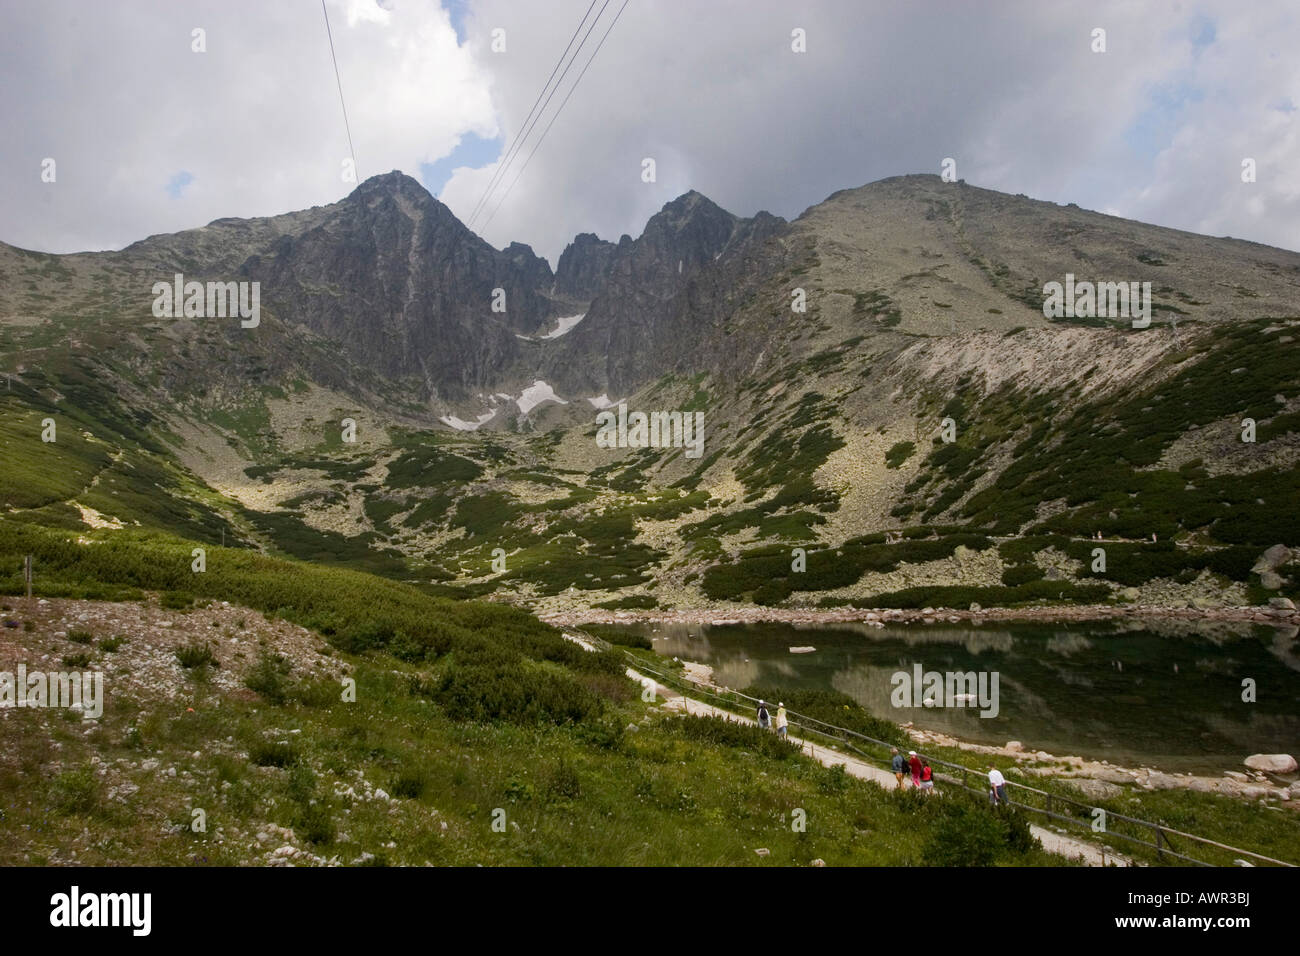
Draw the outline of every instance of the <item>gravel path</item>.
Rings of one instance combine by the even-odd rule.
[[[1030,830],[1040,841],[1045,850],[1067,858],[1080,860],[1089,866],[1132,866],[1132,860],[1094,845],[1031,823]],[[860,759],[790,735],[790,740],[800,746],[804,754],[817,760],[827,767],[842,765],[850,775],[873,782],[884,788],[893,788],[897,785],[893,774]],[[680,694],[676,690],[661,684],[629,667],[627,675],[645,686],[652,686],[657,694],[665,698],[663,708],[698,716],[716,716],[752,725],[755,721]],[[569,636],[589,650],[593,649],[588,642]]]

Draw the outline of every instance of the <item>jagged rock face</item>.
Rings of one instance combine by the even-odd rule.
[[[1092,362],[1094,334],[1042,315],[1043,283],[1074,273],[1085,279],[1150,280],[1155,307],[1173,332],[1173,318],[1211,322],[1291,313],[1300,263],[1296,253],[1177,232],[923,176],[904,176],[836,193],[790,223],[765,213],[741,220],[694,191],[673,200],[651,219],[640,237],[609,242],[584,232],[565,249],[556,271],[521,242],[498,251],[475,235],[416,181],[395,171],[366,181],[339,203],[263,219],[221,219],[199,229],[145,239],[119,252],[60,258],[147,317],[151,284],[181,271],[189,278],[259,280],[267,324],[260,334],[223,339],[216,359],[201,335],[152,372],[169,385],[194,380],[193,368],[220,364],[230,383],[289,373],[341,388],[364,380],[368,389],[439,407],[479,401],[478,392],[511,392],[541,377],[564,397],[626,396],[670,373],[709,371],[725,392],[807,354],[857,343],[892,348],[923,340],[905,359],[930,378],[958,368],[946,388],[965,376],[991,389],[1003,382],[1054,384],[1071,368],[1109,385],[1132,381],[1158,343],[1151,335]],[[20,283],[0,283],[0,316],[30,308]],[[582,312],[586,318],[561,337],[535,338],[555,318]],[[0,272],[31,269],[28,254],[0,247]],[[792,311],[790,295],[802,288],[807,310]],[[497,289],[503,294],[505,311],[492,311]]]
[[[301,324],[339,343],[353,359],[390,378],[416,378],[430,395],[455,396],[491,385],[496,373],[515,359],[518,348],[515,332],[534,332],[554,309],[544,294],[554,282],[549,266],[527,246],[517,243],[499,252],[473,234],[417,182],[397,172],[367,180],[322,222],[299,234],[282,235],[264,254],[249,257],[240,273],[261,282],[263,302],[280,318]],[[505,312],[493,312],[495,289],[504,290]]]
[[[725,211],[694,190],[668,204],[648,222],[644,233],[636,241],[624,236],[613,250],[608,279],[593,301],[584,320],[567,339],[563,349],[551,359],[547,372],[571,390],[624,394],[670,370],[694,366],[705,357],[710,333],[723,320],[729,300],[722,283],[730,262],[785,223],[764,213],[752,220],[742,220]]]
[[[593,299],[608,277],[616,249],[616,244],[599,239],[594,233],[581,233],[566,247],[559,260],[555,275],[555,294],[588,303]]]

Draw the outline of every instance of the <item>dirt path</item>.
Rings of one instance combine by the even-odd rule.
[[[1132,860],[1094,845],[1031,823],[1030,830],[1040,841],[1045,850],[1067,858],[1082,860],[1087,866],[1132,866]],[[849,774],[875,783],[884,788],[894,788],[897,784],[893,774],[860,759],[790,735],[790,740],[799,745],[804,753],[828,767],[842,765]],[[675,689],[661,684],[629,667],[626,674],[646,687],[652,687],[657,695],[665,698],[663,708],[699,716],[717,716],[754,726],[755,721],[678,693]],[[565,635],[589,650],[595,650],[588,642],[570,635]]]

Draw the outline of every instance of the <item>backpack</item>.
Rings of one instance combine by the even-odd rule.
[[[758,713],[758,718],[760,722],[763,722],[769,720],[769,715],[767,709],[764,707],[760,707]]]

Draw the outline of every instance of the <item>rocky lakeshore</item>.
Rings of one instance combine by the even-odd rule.
[[[1201,608],[1130,605],[1067,605],[1012,608],[983,608],[976,604],[968,608],[876,609],[839,608],[825,609],[780,608],[748,605],[675,610],[645,609],[611,611],[598,608],[569,608],[551,611],[538,609],[538,618],[557,626],[576,626],[601,623],[610,624],[641,623],[711,625],[773,623],[825,625],[838,623],[897,624],[969,623],[976,625],[989,621],[1063,622],[1141,619],[1252,622],[1283,627],[1300,627],[1300,612],[1288,598],[1273,598],[1268,605]]]
[[[1091,606],[969,609],[925,608],[918,610],[880,609],[788,609],[753,606],[681,610],[574,610],[538,615],[556,626],[579,627],[583,624],[675,624],[720,626],[762,623],[782,623],[804,625],[863,624],[867,625],[1008,622],[1083,622],[1123,620],[1260,623],[1293,631],[1300,629],[1300,613],[1286,599],[1275,599],[1275,604],[1262,607],[1188,608]],[[1242,770],[1226,771],[1220,776],[1164,772],[1148,766],[1127,767],[1072,755],[1059,756],[1040,750],[1028,750],[1017,740],[1000,746],[972,743],[940,732],[917,729],[909,722],[901,726],[918,745],[945,746],[1015,761],[1025,775],[1069,780],[1085,800],[1118,797],[1128,788],[1145,791],[1177,789],[1214,793],[1300,812],[1300,782],[1294,757],[1284,754],[1257,754],[1244,758]],[[714,688],[712,669],[706,664],[684,660],[686,679]]]

